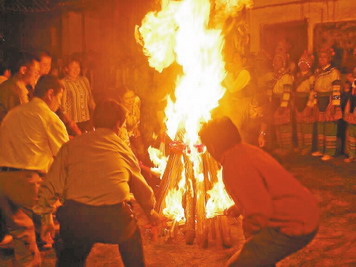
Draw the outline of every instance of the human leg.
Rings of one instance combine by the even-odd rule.
[[[308,153],[310,153],[312,149],[313,125],[312,123],[303,123],[303,149],[302,147],[303,152]]]
[[[347,149],[348,159],[344,160],[347,162],[351,162],[355,160],[356,158],[356,124],[348,124],[347,129],[347,140],[346,138],[347,145]]]
[[[325,148],[324,153],[325,155],[334,156],[336,152],[337,136],[336,137],[337,131],[337,123],[335,122],[325,122]]]
[[[241,251],[234,254],[228,261],[228,266],[243,267],[266,266],[275,266],[275,264],[284,258],[302,248],[312,240],[316,232],[308,235],[296,237],[291,237],[279,232],[277,229],[269,228],[265,228],[245,242]]]
[[[302,150],[304,146],[303,133],[303,124],[301,122],[297,122],[299,123],[296,123],[296,131],[297,137],[298,147],[300,151]]]
[[[37,246],[36,241],[34,225],[31,216],[31,211],[25,209],[17,206],[8,199],[1,199],[2,205],[1,203],[6,219],[6,224],[8,228],[10,234],[13,238],[13,242],[15,258],[16,266],[40,266],[41,260],[40,253]]]
[[[58,252],[57,254],[58,258],[56,266],[61,267],[78,267],[85,266],[87,256],[88,256],[93,245],[93,243],[74,239],[69,237],[62,237],[62,242],[61,247]]]
[[[291,151],[293,146],[292,135],[292,126],[289,122],[288,124],[284,124],[276,126],[277,141],[279,148],[285,151]]]
[[[137,228],[133,235],[127,240],[119,244],[119,249],[121,256],[123,262],[126,267],[141,267],[145,266],[141,235],[139,229]]]
[[[36,242],[34,226],[32,219],[33,214],[30,208],[33,204],[37,196],[37,191],[40,180],[41,180],[37,173],[29,171],[15,171],[13,172],[0,172],[0,186],[1,192],[0,203],[0,207],[3,213],[9,233],[13,238],[15,256],[16,264],[19,266],[39,266],[41,262],[40,254]]]
[[[325,140],[325,127],[324,122],[318,122],[317,125],[317,152],[320,152],[321,156],[322,155],[324,154]]]

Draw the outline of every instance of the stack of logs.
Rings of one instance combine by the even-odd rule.
[[[186,178],[185,185],[185,192],[183,196],[182,203],[186,219],[183,232],[185,237],[186,244],[193,244],[195,238],[198,245],[203,248],[206,248],[210,242],[214,243],[219,246],[228,247],[232,247],[231,237],[231,233],[226,216],[222,215],[218,215],[212,218],[206,218],[206,204],[209,198],[208,191],[212,189],[213,185],[218,182],[217,173],[219,169],[218,163],[213,159],[209,153],[200,153],[200,161],[204,177],[203,181],[195,178],[193,167],[193,163],[184,151],[184,145],[178,149],[175,143],[176,149],[170,149],[170,153],[157,196],[156,210],[161,215],[163,211],[166,197],[168,192],[173,189],[177,189],[183,172]],[[178,222],[174,220],[168,232],[169,239],[174,239],[180,227]]]

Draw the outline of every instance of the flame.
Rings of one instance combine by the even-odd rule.
[[[223,185],[222,178],[222,170],[221,168],[218,172],[218,182],[214,184],[213,188],[207,192],[210,197],[207,202],[206,207],[206,218],[210,218],[214,217],[218,215],[222,215],[225,210],[233,205],[234,205],[234,203],[230,196],[229,196],[225,190],[224,183]]]
[[[227,17],[233,15],[244,7],[250,5],[251,0],[183,0],[179,1],[169,0],[161,0],[161,11],[149,12],[144,18],[141,26],[136,28],[136,39],[143,47],[144,54],[148,57],[149,65],[160,72],[175,62],[182,66],[183,74],[176,79],[175,102],[170,97],[165,110],[167,133],[171,139],[180,141],[187,145],[188,156],[193,163],[195,179],[200,182],[204,180],[200,152],[193,146],[200,143],[198,133],[203,122],[210,120],[211,116],[210,111],[217,107],[220,99],[224,94],[226,89],[221,85],[226,75],[225,65],[222,52],[224,45],[224,37],[222,32],[223,24]],[[209,191],[210,199],[208,205],[207,216],[212,216],[231,205],[232,200],[227,197],[221,178],[218,183]],[[183,183],[179,189],[175,188],[168,192],[164,213],[169,217],[174,217],[176,221],[185,218],[181,208],[182,194],[185,188]],[[211,2],[214,2],[215,18],[211,19]],[[157,166],[165,160],[160,155]],[[216,193],[224,197],[222,201],[217,199]],[[180,184],[187,180],[183,177]]]
[[[182,200],[184,192],[186,191],[184,186],[186,181],[184,174],[182,173],[181,179],[178,185],[178,188],[174,188],[170,190],[167,194],[165,201],[165,208],[163,209],[163,213],[166,217],[176,221],[179,222],[184,222],[185,220],[184,209],[182,206]]]
[[[151,168],[151,171],[160,175],[160,178],[162,178],[162,176],[166,167],[166,166],[168,159],[169,158],[164,155],[164,152],[159,149],[154,148],[150,146],[148,149],[149,156],[152,162],[155,166],[156,167]]]

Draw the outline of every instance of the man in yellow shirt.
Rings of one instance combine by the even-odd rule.
[[[43,76],[38,82],[35,89],[34,98],[27,104],[19,105],[8,112],[1,124],[0,131],[0,207],[6,219],[6,223],[10,233],[14,238],[14,245],[16,261],[19,266],[40,266],[40,255],[37,247],[31,209],[36,201],[38,188],[41,181],[40,177],[47,172],[55,156],[62,145],[69,140],[64,124],[62,122],[54,112],[59,107],[63,91],[62,86],[57,78],[50,76]]]

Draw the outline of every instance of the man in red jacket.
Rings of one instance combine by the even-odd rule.
[[[206,145],[208,152],[223,166],[223,180],[227,191],[235,202],[235,213],[243,215],[243,228],[246,240],[242,250],[234,254],[228,261],[228,266],[273,266],[279,261],[308,244],[314,237],[317,231],[319,222],[319,212],[317,201],[309,191],[304,187],[270,155],[258,148],[248,144],[241,143],[240,133],[229,118],[224,117],[211,121],[204,125],[200,133],[201,140]]]

